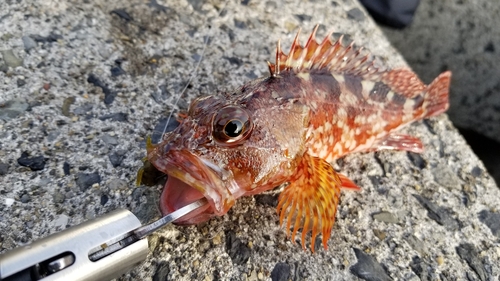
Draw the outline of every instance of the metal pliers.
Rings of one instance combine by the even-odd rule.
[[[149,252],[148,243],[145,237],[162,227],[191,212],[207,204],[206,199],[200,199],[150,224],[142,226],[139,220],[132,212],[122,209],[116,210],[101,217],[91,220],[36,241],[28,245],[17,248],[0,255],[0,280],[10,281],[57,280],[109,280],[118,277],[146,259]]]

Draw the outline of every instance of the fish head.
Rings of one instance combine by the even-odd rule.
[[[305,107],[298,107],[291,103],[286,105],[275,102],[260,101],[251,94],[243,95],[246,98],[234,98],[243,96],[241,92],[237,93],[198,98],[191,103],[187,116],[176,129],[166,134],[161,143],[148,150],[148,161],[168,176],[160,201],[160,208],[164,216],[201,198],[206,198],[209,204],[177,220],[178,224],[192,224],[205,221],[214,216],[225,214],[239,197],[258,193],[278,186],[291,176],[297,163],[297,156],[303,154],[306,135],[306,120],[308,115]]]

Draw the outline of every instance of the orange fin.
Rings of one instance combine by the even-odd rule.
[[[341,188],[344,189],[356,191],[360,191],[362,189],[358,186],[351,180],[346,176],[342,174],[338,173],[337,175],[338,175],[341,181]]]
[[[425,116],[430,117],[435,116],[447,110],[449,106],[449,97],[448,99],[449,92],[449,88],[451,80],[451,71],[447,71],[440,74],[428,87],[424,98],[424,102],[423,106],[425,111]]]
[[[298,230],[302,227],[302,246],[305,250],[305,238],[308,232],[312,230],[311,245],[311,249],[314,253],[315,239],[319,232],[322,234],[322,240],[324,248],[327,249],[327,244],[335,220],[335,216],[340,196],[340,189],[342,185],[341,179],[330,164],[323,159],[311,156],[306,153],[299,164],[296,173],[290,183],[280,195],[277,209],[280,216],[280,225],[284,222],[286,216],[286,227],[288,235],[293,221],[292,242]]]
[[[373,56],[366,50],[362,48],[355,47],[354,42],[344,47],[343,35],[333,43],[330,38],[333,33],[332,31],[325,37],[321,43],[316,42],[316,33],[318,26],[317,24],[303,48],[300,44],[298,38],[300,31],[297,34],[291,47],[288,55],[284,54],[281,49],[279,40],[276,51],[276,59],[275,64],[268,62],[268,64],[271,76],[275,77],[284,71],[293,71],[297,72],[323,69],[328,71],[359,76],[365,79],[375,80],[380,79],[387,69],[382,65],[380,61]]]
[[[400,150],[412,152],[417,153],[423,153],[423,145],[420,139],[416,137],[411,136],[402,134],[390,134],[373,145],[373,151],[384,150]]]

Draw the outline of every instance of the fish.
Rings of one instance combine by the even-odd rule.
[[[281,186],[285,186],[278,199],[277,209],[280,225],[286,225],[286,232],[293,242],[300,229],[302,248],[306,249],[306,236],[311,233],[311,249],[314,253],[316,236],[321,235],[323,247],[327,249],[342,190],[361,190],[356,184],[345,175],[336,171],[331,163],[350,153],[384,150],[399,150],[420,153],[424,150],[419,138],[397,132],[403,127],[415,121],[445,113],[449,106],[448,96],[451,77],[451,71],[444,72],[427,86],[411,70],[404,68],[390,69],[364,48],[344,42],[344,36],[332,41],[332,31],[319,43],[316,38],[317,25],[304,46],[299,43],[299,30],[287,55],[282,51],[280,41],[277,45],[275,63],[268,62],[269,76],[250,81],[233,91],[221,92],[194,99],[176,129],[165,134],[157,145],[147,140],[147,162],[168,176],[159,201],[160,211],[165,215],[201,198],[206,198],[209,204],[178,220],[177,224],[196,224],[227,213],[239,197],[258,194]],[[137,176],[140,183],[141,171]]]

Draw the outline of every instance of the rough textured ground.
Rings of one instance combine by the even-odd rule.
[[[451,87],[451,106],[448,113],[453,123],[460,128],[474,150],[483,161],[494,178],[500,183],[500,40],[499,19],[500,7],[498,2],[486,0],[470,1],[455,0],[447,1],[440,1],[422,0],[412,24],[407,28],[400,30],[386,28],[382,29],[391,42],[401,53],[410,66],[426,81],[430,81],[437,74],[444,69],[449,69],[453,71],[454,77]]]
[[[135,188],[135,174],[145,153],[144,139],[171,110],[173,101],[188,80],[201,57],[204,39],[209,42],[197,75],[191,82],[178,107],[185,109],[190,99],[196,96],[233,88],[256,77],[267,75],[265,60],[272,60],[277,38],[288,47],[298,26],[308,31],[317,23],[321,23],[320,36],[331,28],[346,34],[393,66],[404,66],[404,62],[356,2],[292,1],[208,1],[168,1],[169,4],[143,1],[87,1],[70,3],[63,1],[6,1],[0,2],[0,43],[2,71],[0,75],[0,160],[0,253],[118,208],[129,208],[145,222],[158,217],[157,202],[161,186]],[[186,227],[168,226],[149,239],[152,252],[145,263],[134,269],[120,280],[356,280],[360,278],[368,280],[497,280],[500,274],[500,214],[497,209],[500,192],[446,115],[410,125],[405,131],[421,138],[427,149],[421,156],[404,152],[385,152],[351,155],[338,162],[336,166],[363,187],[362,193],[344,193],[328,250],[318,249],[313,255],[287,239],[275,213],[276,196],[274,193],[241,199],[227,215],[196,226]]]

